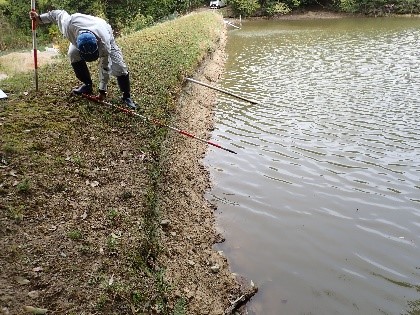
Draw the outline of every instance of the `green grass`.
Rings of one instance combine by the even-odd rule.
[[[22,180],[22,181],[18,183],[16,187],[18,191],[18,192],[23,193],[29,193],[30,189],[30,183],[29,179],[26,178]]]
[[[83,235],[81,231],[77,230],[72,230],[68,232],[68,236],[70,239],[75,241],[80,240],[83,238]]]
[[[78,176],[86,176],[90,161],[82,159],[75,153],[92,135],[99,140],[105,134],[112,136],[112,130],[129,130],[135,134],[135,142],[129,145],[134,148],[140,148],[149,158],[145,164],[148,176],[147,185],[143,190],[145,210],[138,213],[142,226],[138,233],[142,233],[129,257],[124,257],[127,274],[138,280],[125,283],[117,292],[104,290],[96,303],[99,309],[107,307],[116,300],[149,311],[145,305],[158,305],[162,314],[185,314],[188,300],[169,301],[177,307],[171,310],[168,304],[168,290],[172,289],[164,281],[165,266],[155,269],[162,247],[160,240],[159,186],[162,172],[160,158],[167,130],[151,124],[140,123],[134,124],[131,118],[97,106],[68,94],[78,82],[69,63],[65,60],[39,69],[39,92],[34,91],[33,73],[19,74],[2,81],[2,88],[9,96],[9,101],[0,104],[0,116],[2,136],[0,140],[0,157],[12,164],[19,174],[31,174],[30,180],[23,179],[19,187],[13,188],[21,191],[6,203],[12,217],[19,218],[23,215],[20,205],[27,203],[29,194],[33,191],[49,189],[43,181],[47,178],[52,181],[57,178],[55,186],[51,188],[53,192],[64,193],[66,185],[56,186],[64,176],[75,176],[66,174],[66,167],[80,168]],[[222,17],[216,13],[206,11],[163,23],[136,33],[117,38],[130,72],[132,96],[139,104],[143,114],[169,124],[186,76],[192,76],[200,63],[215,46],[223,27]],[[106,249],[121,252],[124,245],[110,235],[104,244]],[[103,216],[117,225],[121,213],[112,207]],[[84,235],[75,229],[68,232],[67,237],[74,241],[85,242]],[[128,203],[136,196],[130,191],[121,190],[119,202]],[[115,78],[110,81],[109,96],[115,99],[119,94]],[[97,84],[97,64],[89,64],[95,84]],[[74,145],[73,151],[66,152],[68,145]],[[66,160],[67,154],[71,154],[70,159]]]

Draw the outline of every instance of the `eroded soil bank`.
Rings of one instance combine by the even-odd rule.
[[[202,164],[202,160],[208,148],[206,144],[172,133],[166,144],[166,151],[163,169],[169,170],[164,175],[165,180],[162,184],[162,194],[161,207],[166,219],[170,222],[164,230],[162,242],[167,248],[166,254],[162,259],[162,264],[168,266],[167,273],[168,280],[175,285],[178,289],[171,293],[175,296],[187,296],[189,303],[189,310],[191,314],[224,314],[228,305],[226,298],[232,301],[255,290],[246,280],[240,278],[230,272],[228,263],[223,254],[214,251],[213,244],[222,240],[223,236],[217,234],[215,229],[214,208],[204,197],[204,193],[210,186],[208,172]],[[188,83],[179,101],[175,124],[203,139],[208,139],[213,125],[213,112],[218,92],[194,83]],[[227,33],[223,33],[218,48],[203,64],[194,78],[211,85],[216,85],[223,72],[225,60],[224,50]],[[220,154],[230,154],[221,150]]]

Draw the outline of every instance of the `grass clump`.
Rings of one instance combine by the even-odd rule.
[[[25,178],[20,182],[18,183],[16,187],[19,193],[26,194],[24,193],[29,193],[30,189],[30,183],[29,179]]]
[[[68,236],[70,239],[75,241],[80,240],[83,238],[83,235],[81,231],[77,230],[71,230],[70,232],[69,230]]]

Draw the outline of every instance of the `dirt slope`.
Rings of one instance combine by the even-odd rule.
[[[161,186],[159,206],[162,218],[160,239],[163,250],[157,261],[157,269],[152,272],[142,259],[139,249],[144,242],[145,190],[147,186],[146,165],[151,157],[141,151],[142,140],[146,135],[138,131],[141,123],[103,109],[73,96],[63,96],[65,88],[59,87],[56,92],[68,101],[63,104],[46,103],[35,109],[30,99],[48,99],[48,95],[28,93],[25,103],[4,101],[0,105],[0,114],[6,106],[13,106],[13,120],[7,115],[0,115],[0,126],[24,127],[24,132],[18,135],[22,148],[16,149],[37,152],[28,160],[27,156],[18,154],[1,139],[0,164],[0,263],[0,309],[3,314],[12,314],[48,310],[47,314],[131,314],[174,313],[185,308],[187,314],[223,314],[233,301],[249,289],[240,286],[235,276],[231,274],[226,258],[213,250],[213,243],[221,238],[215,231],[213,207],[203,197],[210,184],[207,171],[201,161],[207,149],[207,145],[171,132],[166,142],[162,168],[165,172]],[[189,83],[181,96],[173,124],[202,138],[208,137],[213,123],[212,116],[216,95],[213,90]],[[207,59],[197,73],[196,79],[215,85],[223,70],[226,35],[224,32],[215,53]],[[166,301],[160,300],[159,296],[165,296]]]

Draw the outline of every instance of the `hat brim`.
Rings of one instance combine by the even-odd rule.
[[[89,54],[85,54],[79,51],[80,52],[80,56],[83,60],[87,62],[91,62],[97,60],[99,57],[99,51],[97,50],[93,53]]]

